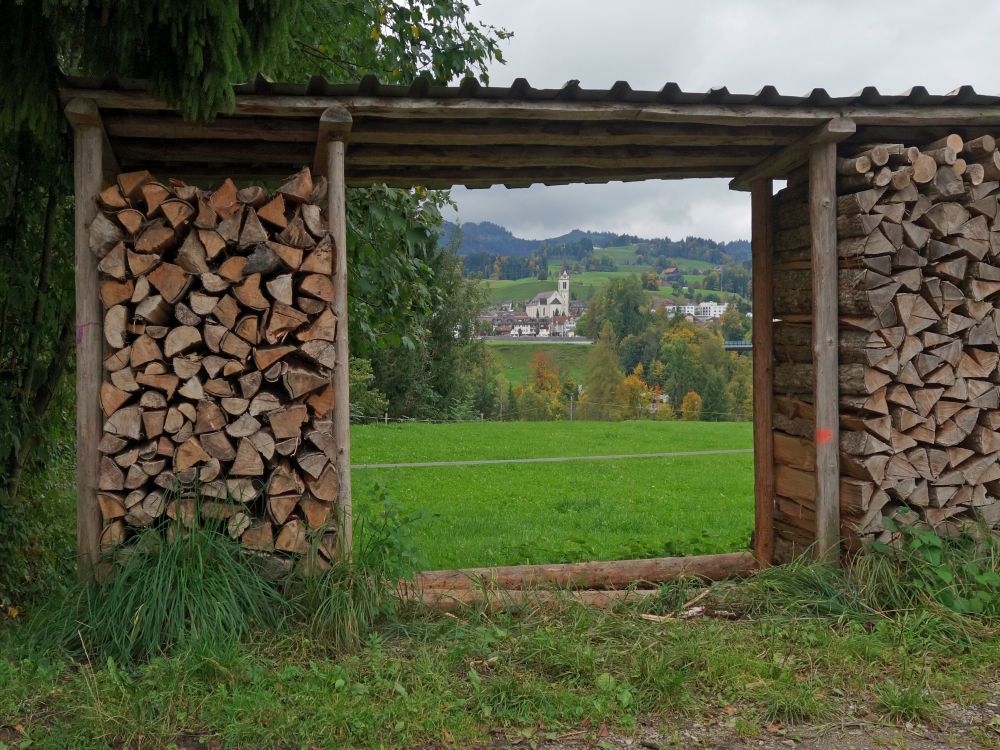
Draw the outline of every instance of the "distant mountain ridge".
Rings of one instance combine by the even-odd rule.
[[[633,235],[575,229],[562,235],[541,240],[529,240],[516,237],[509,229],[492,222],[469,222],[459,225],[445,220],[439,244],[450,247],[456,242],[458,254],[464,256],[480,253],[513,256],[527,256],[539,250],[543,244],[551,246],[568,243],[584,238],[588,239],[598,248],[603,247],[647,243],[660,247],[668,247],[671,254],[677,257],[697,257],[688,253],[697,246],[700,255],[708,248],[730,257],[733,263],[742,263],[750,259],[750,243],[746,240],[723,242],[697,237],[690,237],[675,241],[668,238],[643,238]]]

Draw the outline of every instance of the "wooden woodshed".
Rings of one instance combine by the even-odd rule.
[[[100,192],[121,174],[143,171],[210,189],[229,177],[237,183],[283,178],[306,165],[329,182],[321,198],[334,252],[332,308],[339,326],[346,326],[345,188],[380,183],[398,187],[505,186],[720,177],[752,197],[754,422],[756,522],[752,549],[759,564],[784,561],[806,548],[834,562],[867,539],[892,540],[894,524],[922,525],[949,534],[1000,523],[1000,414],[997,346],[1000,330],[1000,224],[996,224],[1000,158],[992,135],[1000,132],[1000,99],[964,87],[943,96],[918,88],[890,97],[870,88],[850,97],[832,97],[819,88],[804,96],[782,96],[772,86],[747,96],[722,89],[695,93],[669,83],[658,91],[636,91],[625,82],[594,91],[572,82],[559,89],[536,89],[520,78],[509,87],[484,87],[471,79],[453,87],[435,87],[421,79],[409,86],[387,86],[367,77],[354,84],[254,82],[237,86],[234,111],[208,124],[189,123],[152,95],[144,81],[70,79],[61,95],[75,133],[78,449],[78,544],[84,570],[97,559],[107,527],[119,518],[98,501],[105,419],[99,396],[111,350],[102,331],[99,260],[89,246]],[[332,417],[325,427],[339,481],[336,516],[341,549],[349,551],[351,506],[346,336],[336,337]],[[775,196],[774,180],[789,181]]]

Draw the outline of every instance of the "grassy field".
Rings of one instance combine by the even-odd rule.
[[[354,469],[352,478],[360,506],[381,486],[406,509],[419,514],[413,532],[429,568],[574,561],[730,551],[746,548],[753,522],[753,454],[743,454],[502,465],[372,469]],[[515,423],[356,426],[352,432],[352,461],[357,464],[499,458],[605,455],[740,448],[751,447],[750,424],[636,422],[616,423],[580,422]]]
[[[352,425],[352,460],[355,464],[488,459],[506,459],[563,456],[606,455],[752,448],[752,425],[748,423],[666,422],[637,421],[609,422],[558,421],[554,422],[499,422],[444,424],[409,423]]]
[[[554,366],[558,368],[564,376],[568,374],[578,383],[582,382],[586,371],[587,362],[591,349],[589,345],[575,344],[552,344],[528,342],[511,342],[489,341],[487,345],[497,358],[503,376],[514,385],[522,384],[528,377],[532,369],[533,358],[540,351],[545,352]]]

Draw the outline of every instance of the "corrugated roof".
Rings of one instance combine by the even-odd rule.
[[[636,90],[626,81],[619,81],[606,89],[582,88],[578,80],[569,81],[559,88],[533,88],[525,78],[518,78],[508,87],[482,85],[476,79],[468,78],[453,86],[435,86],[427,78],[419,77],[410,84],[382,84],[375,75],[367,75],[355,83],[330,83],[320,76],[315,76],[305,83],[277,83],[260,76],[250,82],[234,85],[236,95],[350,97],[365,96],[391,98],[477,99],[499,101],[544,101],[611,102],[635,104],[721,105],[725,106],[758,105],[773,107],[932,106],[1000,106],[1000,96],[977,93],[972,86],[962,86],[943,94],[931,94],[924,86],[915,86],[900,94],[882,94],[874,85],[848,96],[831,96],[824,88],[816,88],[804,95],[782,94],[771,84],[752,94],[731,93],[726,86],[702,92],[685,91],[676,83],[667,83],[658,90]],[[112,77],[79,77],[67,79],[68,88],[113,90],[129,92],[147,92],[150,86],[146,80]]]

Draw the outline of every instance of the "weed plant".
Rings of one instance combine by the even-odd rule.
[[[803,617],[822,618],[874,627],[890,622],[903,623],[907,631],[915,637],[945,638],[958,641],[974,636],[981,627],[1000,621],[1000,544],[995,537],[983,532],[946,539],[926,530],[899,528],[900,540],[896,546],[878,544],[867,553],[858,555],[843,569],[814,561],[806,554],[789,564],[763,570],[741,584],[721,587],[717,596],[725,605],[753,618],[793,619]]]
[[[335,560],[318,575],[292,579],[290,589],[297,611],[313,636],[338,650],[356,649],[378,621],[395,614],[400,602],[397,584],[406,582],[420,566],[420,560],[408,530],[416,517],[404,513],[385,493],[383,488],[377,487],[375,501],[368,504],[354,522],[354,543],[350,561]]]

